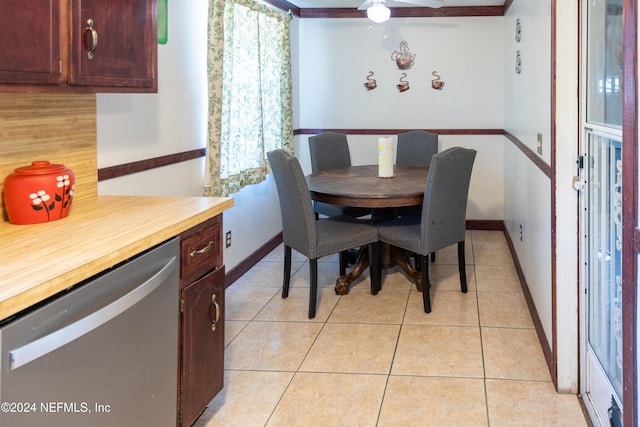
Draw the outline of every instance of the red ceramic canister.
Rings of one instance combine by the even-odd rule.
[[[15,169],[15,173],[8,176],[4,183],[4,201],[10,224],[34,224],[47,222],[65,218],[69,213],[73,199],[75,176],[71,170],[60,164],[52,164],[48,161],[34,161],[30,166],[26,166]]]

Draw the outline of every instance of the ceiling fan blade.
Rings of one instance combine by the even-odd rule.
[[[365,10],[369,8],[369,7],[373,5],[373,0],[367,0],[358,7],[357,10]]]
[[[441,0],[395,0],[396,2],[403,3],[411,4],[413,5],[434,8],[439,8],[443,6],[445,1]]]

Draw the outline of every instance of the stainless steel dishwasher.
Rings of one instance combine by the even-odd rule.
[[[173,239],[104,273],[29,311],[5,322],[0,328],[0,354],[2,371],[0,377],[0,427],[30,426],[124,426],[176,426],[178,326],[179,322],[178,289],[179,240]]]

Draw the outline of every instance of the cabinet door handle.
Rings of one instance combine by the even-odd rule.
[[[87,21],[87,27],[85,30],[83,37],[83,42],[85,47],[88,51],[87,54],[89,60],[93,59],[94,52],[98,44],[98,34],[94,27],[94,21],[90,17]]]
[[[207,245],[204,247],[200,249],[191,251],[190,254],[191,257],[193,257],[197,255],[209,252],[212,248],[214,244],[214,241],[209,241]]]
[[[220,307],[217,301],[216,300],[216,293],[212,294],[212,304],[211,308],[215,308],[215,316],[212,316],[211,315],[211,311],[210,314],[210,319],[211,321],[211,317],[215,317],[213,318],[216,319],[211,322],[211,327],[212,331],[216,331],[217,326],[220,316]]]

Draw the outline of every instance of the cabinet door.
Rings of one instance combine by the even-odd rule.
[[[182,351],[181,388],[180,405],[182,413],[182,420],[181,425],[189,426],[195,421],[209,403],[223,387],[224,367],[224,309],[225,303],[224,266],[212,272],[185,288],[182,292],[183,303],[182,324]]]
[[[58,84],[62,79],[61,61],[60,22],[60,0],[0,0],[0,66],[0,83],[46,84]]]
[[[76,85],[153,88],[157,87],[155,72],[157,65],[157,43],[156,0],[72,0],[70,55],[70,69],[69,84]]]

